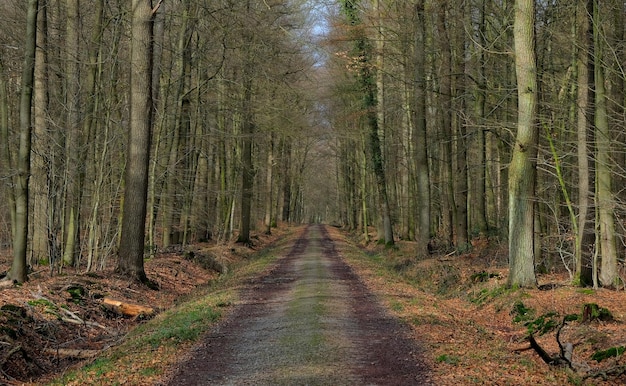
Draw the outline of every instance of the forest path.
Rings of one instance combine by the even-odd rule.
[[[210,333],[191,355],[190,359],[180,364],[169,381],[171,385],[430,385],[428,368],[420,360],[419,347],[409,338],[405,327],[386,312],[352,270],[341,258],[325,227],[320,224],[306,227],[293,244],[290,251],[269,273],[247,283],[242,304],[238,305],[231,315]]]

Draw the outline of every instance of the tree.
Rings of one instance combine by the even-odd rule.
[[[253,154],[252,149],[255,126],[253,108],[252,103],[253,99],[254,75],[253,71],[254,45],[254,31],[246,29],[243,36],[244,44],[244,58],[242,79],[243,91],[242,89],[241,107],[242,115],[241,132],[242,136],[241,141],[242,167],[241,178],[240,215],[240,227],[239,231],[238,242],[248,244],[250,243],[251,218],[251,210],[253,194],[254,175]],[[249,15],[251,11],[250,0],[247,1],[246,11]]]
[[[63,258],[64,265],[75,265],[78,244],[80,223],[80,197],[82,193],[81,181],[82,175],[80,170],[83,166],[80,161],[81,146],[80,113],[81,106],[80,101],[81,75],[80,71],[79,22],[79,0],[66,0],[66,7],[67,11],[65,45],[66,62],[65,73],[66,107],[67,114],[66,125],[67,129],[65,143],[66,151],[65,178],[65,193],[66,197],[65,208],[65,233],[66,237]]]
[[[601,258],[600,283],[605,287],[614,287],[618,285],[619,281],[617,266],[616,234],[614,214],[615,205],[613,195],[611,165],[611,142],[609,126],[608,98],[605,84],[606,80],[605,71],[605,57],[604,30],[601,23],[601,3],[595,0],[594,5],[593,23],[595,67],[595,105],[596,171],[597,180],[596,187],[597,217],[599,224],[599,234]],[[593,266],[597,271],[597,263]],[[594,286],[598,283],[594,279]]]
[[[377,104],[377,84],[371,57],[371,47],[364,30],[358,8],[358,1],[348,0],[342,0],[342,8],[351,29],[354,44],[353,55],[358,86],[362,99],[362,106],[364,110],[365,120],[368,130],[368,144],[370,161],[376,181],[376,185],[383,226],[383,235],[386,245],[393,245],[394,242],[389,200],[387,189],[387,182],[379,132],[379,122]]]
[[[578,192],[578,220],[575,250],[575,264],[574,283],[584,286],[592,284],[592,258],[595,239],[595,223],[592,190],[595,183],[595,178],[590,159],[594,153],[593,145],[594,139],[593,131],[594,113],[592,103],[593,99],[594,77],[593,36],[592,22],[593,12],[593,0],[578,0],[576,11],[578,38],[577,70],[578,74],[577,85],[577,120]]]
[[[153,113],[152,92],[152,39],[153,17],[160,3],[153,9],[151,0],[132,0],[131,45],[130,124],[128,136],[128,143],[122,228],[117,271],[131,279],[137,280],[144,283],[148,283],[143,264],[147,199],[149,155]]]
[[[424,0],[419,0],[415,5],[416,22],[415,31],[415,108],[413,117],[415,152],[417,183],[418,226],[416,231],[417,251],[418,257],[427,255],[430,236],[430,188],[427,145],[427,123],[426,116],[427,112],[426,89],[427,78],[426,67],[426,22],[424,12]]]
[[[534,23],[535,17],[535,0],[516,0],[515,5],[514,33],[515,51],[515,64],[517,81],[518,103],[518,115],[517,132],[509,174],[509,275],[508,284],[512,286],[531,287],[536,285],[534,261],[534,203],[536,167],[533,159],[536,155],[538,132],[536,121],[537,101],[537,84]]]
[[[27,262],[27,250],[29,219],[29,182],[31,171],[30,155],[31,151],[32,117],[32,96],[33,92],[37,26],[38,0],[29,0],[27,13],[24,61],[22,71],[22,77],[20,101],[19,128],[19,147],[17,161],[17,174],[15,178],[14,196],[15,200],[15,219],[13,248],[14,252],[12,266],[6,277],[7,280],[21,283],[26,281],[28,277]]]

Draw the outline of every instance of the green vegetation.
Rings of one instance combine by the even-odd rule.
[[[444,363],[452,365],[456,365],[460,362],[460,358],[458,356],[454,355],[442,354],[436,358],[436,361],[440,363]]]
[[[198,289],[195,293],[181,300],[180,304],[148,321],[131,331],[125,338],[122,344],[111,349],[103,356],[96,359],[82,368],[67,373],[62,377],[50,383],[50,385],[73,385],[92,384],[105,377],[107,383],[112,385],[125,383],[136,384],[145,383],[148,377],[158,377],[163,370],[177,361],[181,352],[200,339],[224,313],[224,309],[237,302],[238,296],[237,285],[260,273],[276,260],[278,255],[275,250],[285,245],[283,241],[269,249],[260,252],[250,258],[243,259],[227,274],[221,276],[205,288]],[[134,380],[128,380],[132,377],[141,377]],[[39,300],[37,304],[46,304]]]
[[[622,346],[618,346],[620,347],[612,347],[608,349],[595,352],[590,358],[596,361],[599,362],[609,358],[614,358],[620,356],[626,351],[626,347]]]
[[[582,306],[582,321],[587,322],[599,320],[600,321],[608,321],[613,320],[613,316],[611,312],[607,308],[601,307],[594,303],[588,303]]]

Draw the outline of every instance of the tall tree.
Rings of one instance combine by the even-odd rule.
[[[426,117],[427,111],[426,91],[427,87],[426,58],[427,53],[426,48],[426,22],[424,6],[424,0],[418,0],[415,5],[416,22],[415,29],[415,79],[414,83],[415,105],[413,117],[416,171],[417,177],[417,186],[418,226],[416,230],[417,256],[422,257],[428,255],[428,244],[430,237],[430,184],[427,145],[427,121]]]
[[[383,235],[386,245],[393,245],[394,242],[389,200],[387,189],[387,181],[379,131],[378,109],[376,76],[372,60],[372,49],[365,32],[358,7],[359,0],[342,0],[342,8],[351,29],[354,45],[353,56],[356,68],[358,88],[362,98],[362,106],[368,131],[368,144],[371,163],[376,181],[379,204],[383,227]]]
[[[81,174],[80,170],[82,166],[79,161],[81,132],[80,127],[80,98],[81,76],[80,71],[79,22],[79,0],[66,0],[67,15],[66,20],[65,43],[66,64],[65,69],[65,84],[67,117],[66,122],[67,131],[65,142],[66,148],[65,179],[65,193],[66,197],[65,206],[65,247],[63,257],[64,264],[73,265],[76,259],[78,244],[79,230],[81,183],[80,185]]]
[[[49,254],[49,241],[50,237],[48,224],[49,218],[48,213],[50,206],[49,200],[50,194],[48,173],[50,168],[47,164],[49,153],[49,144],[47,140],[48,126],[49,93],[48,88],[48,68],[47,9],[49,5],[49,0],[41,0],[39,5],[37,41],[35,65],[33,97],[34,104],[33,109],[34,121],[31,188],[32,214],[32,246],[31,250],[32,258],[31,264],[38,261],[47,260],[54,267],[54,257]]]
[[[160,3],[156,5],[154,11],[152,0],[132,0],[131,47],[130,121],[126,167],[124,201],[121,236],[117,271],[131,279],[137,280],[144,283],[148,282],[144,267],[144,247],[147,204],[148,174],[149,159],[153,112],[152,89],[152,49],[153,17]]]
[[[240,217],[240,227],[239,231],[238,242],[247,244],[250,243],[251,219],[251,214],[253,194],[254,174],[253,156],[252,147],[255,130],[254,113],[252,104],[253,100],[254,75],[253,71],[254,60],[254,31],[246,29],[243,36],[244,42],[244,65],[242,76],[242,84],[243,88],[241,102],[242,119],[241,128],[241,157],[242,169],[241,176]],[[248,0],[246,8],[247,15],[251,15],[251,2]]]
[[[592,19],[593,15],[593,0],[577,0],[576,14],[578,33],[577,45],[578,49],[577,59],[577,123],[578,181],[578,232],[576,236],[574,283],[584,286],[592,284],[592,259],[595,240],[595,219],[592,193],[595,182],[595,175],[591,159],[594,153],[593,144],[594,140],[593,130],[594,114],[592,102],[593,98],[594,76],[593,39]]]
[[[536,122],[537,100],[537,83],[535,41],[535,0],[516,0],[515,5],[514,35],[515,51],[515,62],[518,96],[518,112],[517,135],[515,140],[512,159],[509,171],[509,266],[510,270],[508,282],[510,286],[532,287],[537,285],[535,273],[534,258],[534,202],[536,167],[534,159],[537,151],[538,129]]]
[[[611,158],[611,142],[609,126],[608,96],[605,84],[606,80],[605,71],[606,61],[604,53],[605,49],[604,37],[607,36],[602,23],[601,10],[608,8],[601,5],[601,1],[594,1],[593,29],[594,39],[595,75],[594,79],[595,87],[596,174],[597,178],[596,189],[597,216],[599,229],[595,231],[599,233],[601,260],[601,267],[599,277],[602,287],[613,287],[618,285],[619,278],[617,266],[616,231],[614,214],[615,206],[612,187]],[[593,265],[597,270],[597,264]],[[594,279],[594,286],[597,284]]]
[[[17,160],[17,171],[14,190],[15,204],[15,218],[12,267],[5,278],[10,281],[21,283],[27,281],[27,251],[29,216],[29,182],[31,171],[31,161],[32,111],[32,96],[33,92],[37,26],[38,0],[29,0],[27,11],[25,47],[21,84],[19,123],[19,146]]]

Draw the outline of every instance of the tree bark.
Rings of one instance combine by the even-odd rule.
[[[592,161],[590,160],[594,153],[593,146],[593,127],[594,117],[592,103],[593,99],[594,75],[593,42],[593,35],[590,18],[593,14],[593,0],[578,0],[577,7],[578,44],[578,58],[577,69],[578,73],[577,88],[577,100],[578,110],[577,119],[578,187],[579,206],[578,219],[578,232],[576,236],[575,255],[575,264],[574,283],[583,286],[592,285],[592,258],[595,240],[595,225],[592,189],[595,184],[594,172],[591,168]]]
[[[38,0],[29,0],[27,14],[25,48],[21,85],[19,124],[20,129],[19,136],[19,147],[17,161],[17,173],[14,190],[15,204],[15,230],[13,246],[13,261],[10,270],[7,274],[7,279],[21,284],[27,280],[27,251],[29,216],[29,180],[31,176],[31,143],[32,125],[31,121],[32,115],[32,96],[33,92],[37,26]]]
[[[611,165],[611,142],[607,101],[605,70],[604,49],[603,36],[605,36],[601,23],[600,8],[600,2],[596,0],[594,8],[594,20],[593,27],[594,31],[595,73],[595,105],[596,171],[597,180],[596,187],[596,207],[598,212],[599,232],[601,259],[601,267],[599,277],[602,287],[616,287],[619,283],[616,242],[616,232],[614,212],[615,206],[613,195]],[[597,269],[595,263],[593,268]]]
[[[67,15],[65,43],[66,65],[65,69],[66,89],[66,100],[67,116],[66,120],[67,130],[65,144],[66,148],[65,183],[65,241],[63,257],[63,263],[70,266],[74,265],[78,254],[79,222],[80,217],[81,173],[80,169],[84,166],[79,161],[79,155],[83,149],[81,149],[80,110],[80,93],[81,81],[79,52],[79,0],[66,0]]]
[[[535,0],[516,0],[515,7],[514,35],[515,49],[515,64],[517,80],[518,100],[518,114],[517,135],[514,146],[512,159],[509,170],[509,271],[508,286],[533,287],[537,284],[534,267],[534,195],[536,172],[536,167],[534,160],[536,155],[538,135],[536,121],[537,99],[537,82],[534,26],[535,12]]]
[[[426,63],[426,20],[424,12],[424,0],[419,0],[415,6],[417,21],[415,31],[415,108],[413,117],[415,156],[417,184],[417,212],[418,216],[416,234],[416,253],[418,257],[425,257],[428,253],[428,245],[430,238],[430,182],[427,147],[427,121],[426,116],[427,112],[426,93],[427,82]]]
[[[153,113],[152,92],[152,29],[153,17],[152,2],[148,0],[132,0],[131,71],[130,122],[127,159],[122,227],[117,271],[132,280],[137,280],[144,283],[148,282],[143,263],[147,201],[149,155]]]
[[[33,95],[34,101],[33,111],[34,127],[31,188],[31,199],[33,211],[32,220],[32,235],[31,264],[36,264],[41,261],[48,261],[51,267],[55,264],[49,252],[49,241],[48,217],[50,205],[49,174],[52,170],[46,163],[50,162],[49,138],[47,137],[49,128],[48,121],[49,98],[48,81],[48,63],[47,14],[48,0],[40,1],[38,15],[38,26]]]
[[[441,62],[439,72],[439,92],[440,96],[439,115],[441,127],[441,171],[442,185],[441,189],[442,193],[442,232],[447,242],[451,245],[456,245],[456,236],[453,231],[456,223],[456,218],[454,186],[453,160],[452,99],[452,54],[449,33],[447,26],[447,1],[442,0],[439,4],[437,19],[437,25],[438,37],[440,41],[441,53]]]
[[[354,42],[354,55],[357,59],[358,84],[362,99],[362,105],[365,111],[365,117],[368,130],[368,145],[370,153],[370,159],[376,182],[384,240],[386,245],[394,245],[393,229],[389,199],[387,189],[387,181],[379,131],[377,89],[375,73],[372,72],[371,48],[365,35],[357,6],[358,1],[350,0],[343,0],[343,10],[352,29]]]
[[[254,82],[252,68],[254,65],[253,59],[254,53],[252,52],[254,39],[252,31],[246,30],[243,37],[244,41],[244,45],[243,52],[245,59],[243,64],[244,68],[242,78],[243,86],[241,102],[242,119],[241,126],[241,158],[242,167],[241,178],[240,215],[240,222],[238,242],[246,244],[250,243],[251,220],[254,176],[252,148],[253,138],[255,131],[255,124],[252,104],[253,100],[253,90]],[[248,0],[246,8],[247,12],[251,13],[251,5],[250,0]]]

